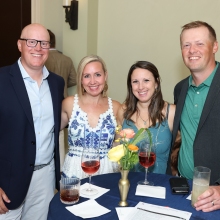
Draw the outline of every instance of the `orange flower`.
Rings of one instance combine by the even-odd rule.
[[[128,149],[131,151],[135,152],[138,151],[139,148],[135,145],[130,144],[129,146],[128,144]]]

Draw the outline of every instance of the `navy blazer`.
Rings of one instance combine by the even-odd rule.
[[[202,112],[199,123],[194,142],[193,146],[194,160],[194,166],[203,166],[207,167],[211,169],[211,173],[210,184],[220,184],[220,122],[220,68],[219,66],[211,84]],[[189,77],[188,77],[177,84],[174,90],[174,102],[176,105],[176,111],[174,120],[173,131],[173,140],[175,140],[177,133],[179,129],[181,116],[185,101],[188,89],[189,83]]]
[[[0,186],[5,192],[8,197],[11,201],[11,203],[5,203],[8,209],[12,210],[18,208],[25,199],[33,173],[33,164],[35,164],[36,148],[36,139],[32,115],[31,106],[23,79],[17,62],[12,65],[0,68]],[[54,152],[56,181],[56,188],[59,189],[60,171],[59,146],[59,137],[61,114],[61,103],[63,98],[64,84],[63,78],[51,72],[47,78],[52,98],[55,127],[54,130],[54,135],[55,147]]]

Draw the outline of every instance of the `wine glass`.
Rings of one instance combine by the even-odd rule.
[[[98,170],[100,166],[99,150],[98,148],[86,147],[83,150],[81,161],[81,166],[83,171],[89,175],[89,187],[90,188],[84,189],[80,192],[85,195],[94,195],[98,193],[98,190],[93,188],[91,188],[91,178],[92,174],[93,174],[98,171]]]
[[[153,148],[148,142],[144,141],[142,142],[141,143],[139,149],[139,162],[144,168],[145,166],[145,180],[141,181],[138,182],[139,185],[149,185],[153,186],[155,184],[152,182],[147,180],[147,176],[148,168],[149,167],[153,165],[156,159],[156,155]]]

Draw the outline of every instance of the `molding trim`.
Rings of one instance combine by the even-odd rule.
[[[40,14],[41,14],[40,11],[41,13],[40,7],[41,9],[40,5],[41,7],[41,0],[31,0],[31,23],[41,23]]]

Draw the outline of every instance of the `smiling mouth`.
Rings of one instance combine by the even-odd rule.
[[[189,57],[190,60],[198,60],[200,58],[198,57]]]
[[[141,95],[144,95],[148,92],[145,91],[143,92],[137,92]]]
[[[43,55],[39,54],[32,54],[32,56],[37,57],[41,57]]]
[[[98,89],[98,86],[90,86],[89,88],[92,90],[94,90]]]

